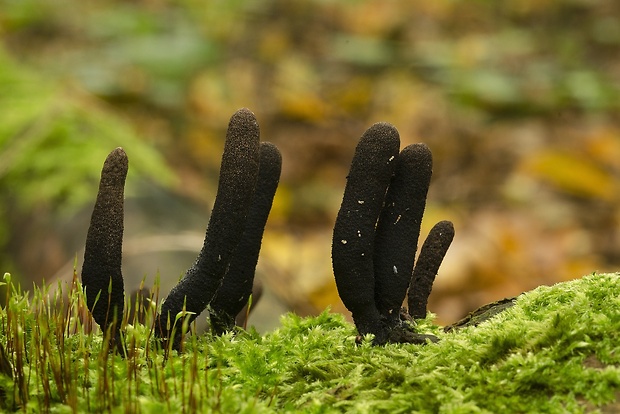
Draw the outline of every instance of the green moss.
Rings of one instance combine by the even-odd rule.
[[[426,345],[392,344],[373,348],[370,336],[360,345],[355,344],[356,329],[340,315],[325,312],[315,317],[284,316],[280,328],[265,335],[250,331],[216,337],[206,335],[187,339],[183,355],[172,352],[166,362],[162,352],[155,350],[147,326],[128,326],[126,337],[135,345],[135,350],[126,359],[100,352],[103,342],[100,334],[65,335],[55,330],[54,313],[47,324],[27,309],[17,293],[2,314],[2,344],[9,342],[8,353],[15,374],[13,379],[1,375],[2,403],[10,409],[19,398],[18,359],[21,354],[27,395],[26,411],[35,412],[46,406],[62,412],[72,407],[81,411],[148,412],[170,411],[277,412],[449,412],[572,412],[619,409],[620,394],[620,276],[616,274],[593,274],[578,280],[536,289],[519,297],[515,305],[478,326],[445,333],[431,322],[432,314],[418,325],[419,331],[440,336],[440,343]],[[19,336],[26,342],[21,346],[29,356],[27,361],[20,349]],[[27,318],[38,318],[35,328]],[[49,391],[44,390],[45,377],[49,385]],[[46,342],[54,344],[45,351]]]

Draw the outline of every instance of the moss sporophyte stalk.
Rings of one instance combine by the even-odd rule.
[[[0,406],[5,410],[32,412],[467,412],[615,412],[620,409],[620,275],[599,273],[495,302],[470,313],[465,319],[443,329],[435,324],[426,306],[435,276],[455,234],[450,221],[436,223],[415,258],[432,170],[432,151],[422,143],[401,148],[398,130],[388,123],[373,124],[362,136],[355,151],[332,239],[332,262],[338,293],[353,317],[354,325],[327,310],[315,317],[282,316],[280,329],[263,335],[235,326],[235,317],[257,292],[253,281],[263,233],[279,180],[282,160],[274,144],[260,142],[259,125],[250,110],[240,109],[230,119],[222,160],[218,190],[199,258],[161,304],[157,285],[125,298],[121,266],[122,258],[124,186],[129,165],[127,153],[118,147],[105,160],[86,243],[81,283],[75,270],[70,292],[35,287],[31,295],[13,284],[10,275],[5,273],[6,307],[0,310]],[[212,329],[204,335],[196,335],[196,319],[206,308]]]

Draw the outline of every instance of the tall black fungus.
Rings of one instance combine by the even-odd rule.
[[[128,159],[122,148],[117,148],[110,153],[104,163],[101,175],[98,193],[87,235],[82,273],[82,281],[86,296],[88,307],[94,319],[100,326],[104,332],[112,327],[111,338],[113,342],[118,336],[124,306],[124,286],[121,268],[122,255],[124,192],[125,181],[128,169]]]
[[[360,335],[374,334],[374,344],[397,342],[424,343],[438,340],[434,336],[418,334],[409,323],[402,319],[401,307],[413,277],[415,254],[432,171],[432,157],[429,149],[423,144],[410,145],[398,154],[400,143],[398,132],[391,124],[377,123],[367,130],[358,143],[347,180],[342,203],[335,223],[332,244],[332,261],[338,292],[345,306],[350,310]],[[438,255],[425,253],[415,266],[422,265],[420,272],[425,275],[437,269],[451,241],[451,236],[438,262],[434,262]],[[441,243],[446,242],[446,238],[441,236]]]
[[[242,238],[249,209],[253,197],[259,170],[259,127],[253,113],[247,109],[241,109],[234,114],[229,123],[221,166],[217,195],[207,229],[203,247],[194,265],[188,270],[183,278],[172,290],[162,305],[161,313],[157,318],[157,335],[166,340],[170,338],[177,315],[184,311],[190,312],[189,322],[205,309],[219,288],[233,257],[234,252]],[[179,347],[182,335],[179,325],[172,341],[174,349]]]
[[[209,306],[211,328],[214,333],[219,334],[232,329],[235,325],[235,317],[248,302],[253,286],[254,276],[262,241],[263,233],[279,181],[282,161],[280,153],[276,146],[270,143],[265,142],[260,144],[260,163],[258,177],[251,206],[246,221],[242,238],[234,252],[230,265],[221,285]]]

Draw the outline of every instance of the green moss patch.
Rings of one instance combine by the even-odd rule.
[[[592,274],[581,279],[536,289],[519,297],[515,305],[482,324],[447,333],[431,322],[432,315],[418,324],[417,331],[437,335],[441,342],[427,345],[391,344],[380,347],[372,346],[370,336],[360,345],[355,344],[356,329],[339,314],[325,312],[315,317],[283,316],[281,328],[264,335],[251,331],[215,337],[208,335],[188,337],[182,355],[172,351],[165,361],[163,350],[157,350],[149,328],[141,325],[125,327],[130,353],[125,357],[101,352],[102,334],[68,333],[66,327],[83,329],[82,325],[51,310],[46,313],[30,311],[33,305],[15,293],[2,313],[1,343],[5,346],[12,369],[0,375],[0,399],[5,409],[66,411],[158,412],[162,410],[180,412],[208,411],[237,412],[450,412],[617,412],[620,407],[620,276],[616,274]]]

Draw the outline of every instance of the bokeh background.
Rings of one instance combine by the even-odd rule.
[[[220,159],[227,122],[234,111],[246,106],[256,113],[264,140],[276,143],[283,153],[283,175],[265,234],[258,273],[266,292],[253,321],[263,331],[278,325],[278,314],[289,310],[311,315],[327,307],[347,313],[337,295],[331,269],[331,234],[354,148],[364,130],[378,120],[390,122],[400,130],[402,145],[424,141],[434,153],[434,174],[422,231],[422,240],[437,220],[453,220],[457,234],[437,278],[429,306],[440,323],[451,323],[479,305],[537,287],[595,272],[620,269],[620,116],[620,3],[615,0],[367,0],[275,0],[253,1],[227,0],[0,0],[0,270],[11,272],[27,290],[35,283],[70,279],[75,265],[80,270],[84,241],[103,159],[115,146],[123,146],[129,155],[124,270],[128,291],[159,274],[163,291],[168,290],[192,263],[200,247],[215,194]]]

